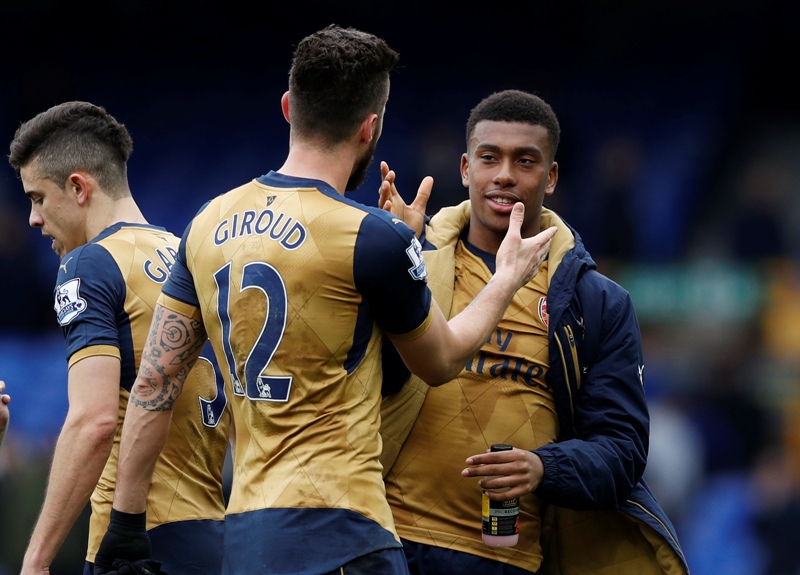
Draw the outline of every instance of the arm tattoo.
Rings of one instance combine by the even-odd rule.
[[[132,391],[130,400],[136,405],[150,411],[163,411],[172,409],[183,388],[186,379],[192,367],[195,363],[206,340],[206,334],[203,323],[175,313],[161,306],[157,306],[154,316],[153,323],[143,352],[137,381]]]

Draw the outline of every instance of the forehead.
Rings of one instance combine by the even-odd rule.
[[[62,190],[59,186],[49,178],[42,177],[37,170],[37,163],[34,161],[20,168],[20,178],[22,182],[25,193],[29,195],[33,193],[43,195],[50,191],[57,190]]]
[[[534,149],[539,151],[543,154],[549,155],[550,149],[549,134],[544,126],[520,122],[511,122],[483,120],[476,124],[472,135],[469,144],[471,150],[481,147],[490,147],[502,149]]]

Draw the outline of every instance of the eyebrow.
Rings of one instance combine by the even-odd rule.
[[[512,148],[512,152],[516,154],[527,154],[539,156],[544,156],[543,152],[539,148],[532,146],[520,146]],[[486,143],[477,143],[475,149],[478,150],[487,150],[497,152],[502,152],[503,148],[498,145]]]

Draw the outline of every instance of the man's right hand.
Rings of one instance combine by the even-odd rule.
[[[382,209],[391,213],[400,219],[415,232],[416,238],[420,238],[424,229],[427,204],[430,197],[434,180],[430,175],[423,178],[414,201],[409,205],[405,204],[395,185],[396,173],[391,170],[386,162],[382,160],[381,165],[382,182],[379,191],[379,199],[378,206]]]
[[[102,540],[95,558],[95,575],[101,575],[114,570],[114,561],[118,559],[127,560],[132,562],[143,559],[150,559],[151,553],[151,544],[146,529],[146,513],[124,513],[112,508],[109,526]]]

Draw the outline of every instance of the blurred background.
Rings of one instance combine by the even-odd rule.
[[[1,0],[0,43],[4,60],[0,84],[0,141],[7,147],[20,123],[61,101],[80,99],[103,105],[132,131],[135,150],[128,167],[133,192],[149,221],[180,234],[198,207],[212,197],[280,165],[287,151],[288,127],[279,111],[293,48],[302,37],[330,23],[358,27],[384,37],[402,56],[393,78],[384,131],[369,178],[353,198],[375,206],[381,159],[397,171],[398,188],[409,201],[423,175],[436,179],[429,213],[467,198],[458,173],[468,112],[481,98],[499,89],[518,88],[538,93],[553,106],[561,121],[560,180],[550,205],[578,230],[601,270],[630,290],[644,334],[645,384],[652,411],[651,455],[646,478],[675,524],[694,575],[798,575],[800,552],[793,538],[800,528],[800,151],[800,90],[796,81],[798,5],[790,1],[729,2],[539,1],[493,4],[297,0],[288,3],[128,0],[93,1]],[[0,453],[0,575],[15,574],[42,500],[51,454],[66,411],[66,360],[51,296],[58,263],[46,240],[27,226],[29,203],[8,162],[0,164],[0,373],[13,397],[11,427]],[[85,518],[74,529],[50,571],[56,575],[81,572],[86,534]]]

